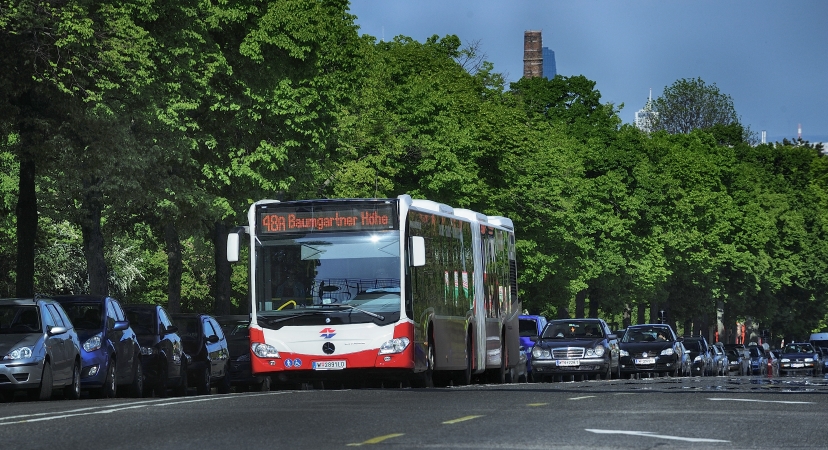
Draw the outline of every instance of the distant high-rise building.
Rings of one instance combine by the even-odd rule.
[[[652,129],[653,121],[658,116],[658,112],[653,111],[652,96],[652,91],[650,88],[650,94],[647,102],[643,108],[635,113],[635,126],[645,132],[649,133]]]
[[[554,51],[547,47],[542,47],[543,69],[543,76],[550,80],[556,76],[557,74],[556,68],[555,53]]]
[[[524,38],[524,71],[523,76],[526,78],[539,77],[543,77],[543,63],[542,42],[541,31],[525,31]]]

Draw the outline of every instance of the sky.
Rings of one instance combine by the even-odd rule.
[[[644,107],[651,89],[653,98],[661,96],[664,89],[678,80],[699,78],[730,96],[742,123],[757,133],[766,131],[768,141],[796,138],[801,123],[803,139],[813,142],[828,142],[828,0],[660,0],[499,0],[351,0],[350,13],[356,16],[359,33],[386,40],[402,35],[422,42],[431,36],[457,35],[465,45],[478,41],[480,51],[510,83],[523,76],[523,37],[526,30],[542,31],[543,46],[554,50],[558,75],[567,76],[582,75],[595,82],[604,103],[623,104],[620,116],[624,122],[633,123],[635,112]]]

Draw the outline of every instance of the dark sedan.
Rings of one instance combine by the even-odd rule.
[[[230,368],[228,342],[222,329],[217,321],[212,316],[205,314],[191,313],[189,314],[173,314],[172,318],[178,328],[178,333],[182,340],[184,350],[190,358],[188,368],[188,384],[195,386],[199,395],[210,394],[213,386],[217,388],[218,393],[223,394],[230,393]]]
[[[804,372],[816,376],[820,375],[822,372],[820,356],[814,347],[809,343],[792,343],[787,345],[780,351],[779,358],[779,372],[781,376],[797,372]]]
[[[227,339],[230,356],[230,382],[238,390],[271,391],[272,378],[268,375],[253,375],[251,368],[251,353],[249,335],[249,316],[239,315],[221,316],[216,317],[222,328]]]
[[[141,304],[139,305],[125,305],[124,309],[131,326],[137,335],[141,346],[142,358],[142,368],[145,376],[144,395],[149,396],[153,391],[160,397],[166,396],[167,388],[173,388],[176,395],[183,396],[187,394],[187,356],[183,350],[183,346],[177,328],[164,308],[158,305]]]
[[[712,375],[714,370],[713,361],[711,354],[711,350],[707,341],[703,336],[696,337],[684,338],[683,343],[691,358],[691,369],[692,375],[707,376]]]
[[[682,376],[682,349],[672,328],[665,324],[643,324],[628,327],[625,334],[620,343],[620,360],[622,373],[631,375],[644,373],[653,374],[661,374],[677,376]]]
[[[767,365],[768,361],[765,349],[757,345],[753,344],[748,346],[748,350],[751,358],[751,374],[756,375],[767,375]]]
[[[127,321],[125,314],[118,300],[105,296],[77,295],[54,297],[64,308],[74,324],[80,340],[82,364],[81,375],[81,387],[88,390],[93,397],[115,397],[120,385],[133,397],[141,397],[143,393],[143,373],[141,363],[141,351],[137,336]]]
[[[80,398],[80,342],[71,322],[61,305],[52,299],[34,297],[34,299],[0,299],[0,374],[0,394],[6,402],[13,400],[17,391],[26,391],[31,399],[49,400],[55,388],[62,388],[65,398],[74,399]]]
[[[602,319],[563,319],[548,322],[532,351],[532,377],[536,382],[549,377],[559,378],[563,375],[584,376],[590,377],[597,376],[608,379],[613,375],[617,376],[620,368],[618,360],[618,345],[616,337]]]

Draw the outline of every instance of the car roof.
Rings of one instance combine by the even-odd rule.
[[[36,299],[30,298],[6,298],[0,299],[0,304],[15,305],[25,306],[30,305],[35,305],[39,301],[55,302],[51,297],[37,297]]]
[[[100,295],[78,294],[80,295],[61,295],[52,297],[56,300],[60,302],[102,302],[109,298],[108,296]]]

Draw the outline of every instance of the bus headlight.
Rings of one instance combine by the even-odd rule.
[[[406,349],[410,342],[408,338],[404,337],[400,337],[386,341],[380,346],[379,355],[385,354],[400,353]]]
[[[253,354],[261,358],[280,358],[279,352],[276,349],[276,348],[270,345],[262,343],[251,343],[251,350]]]

